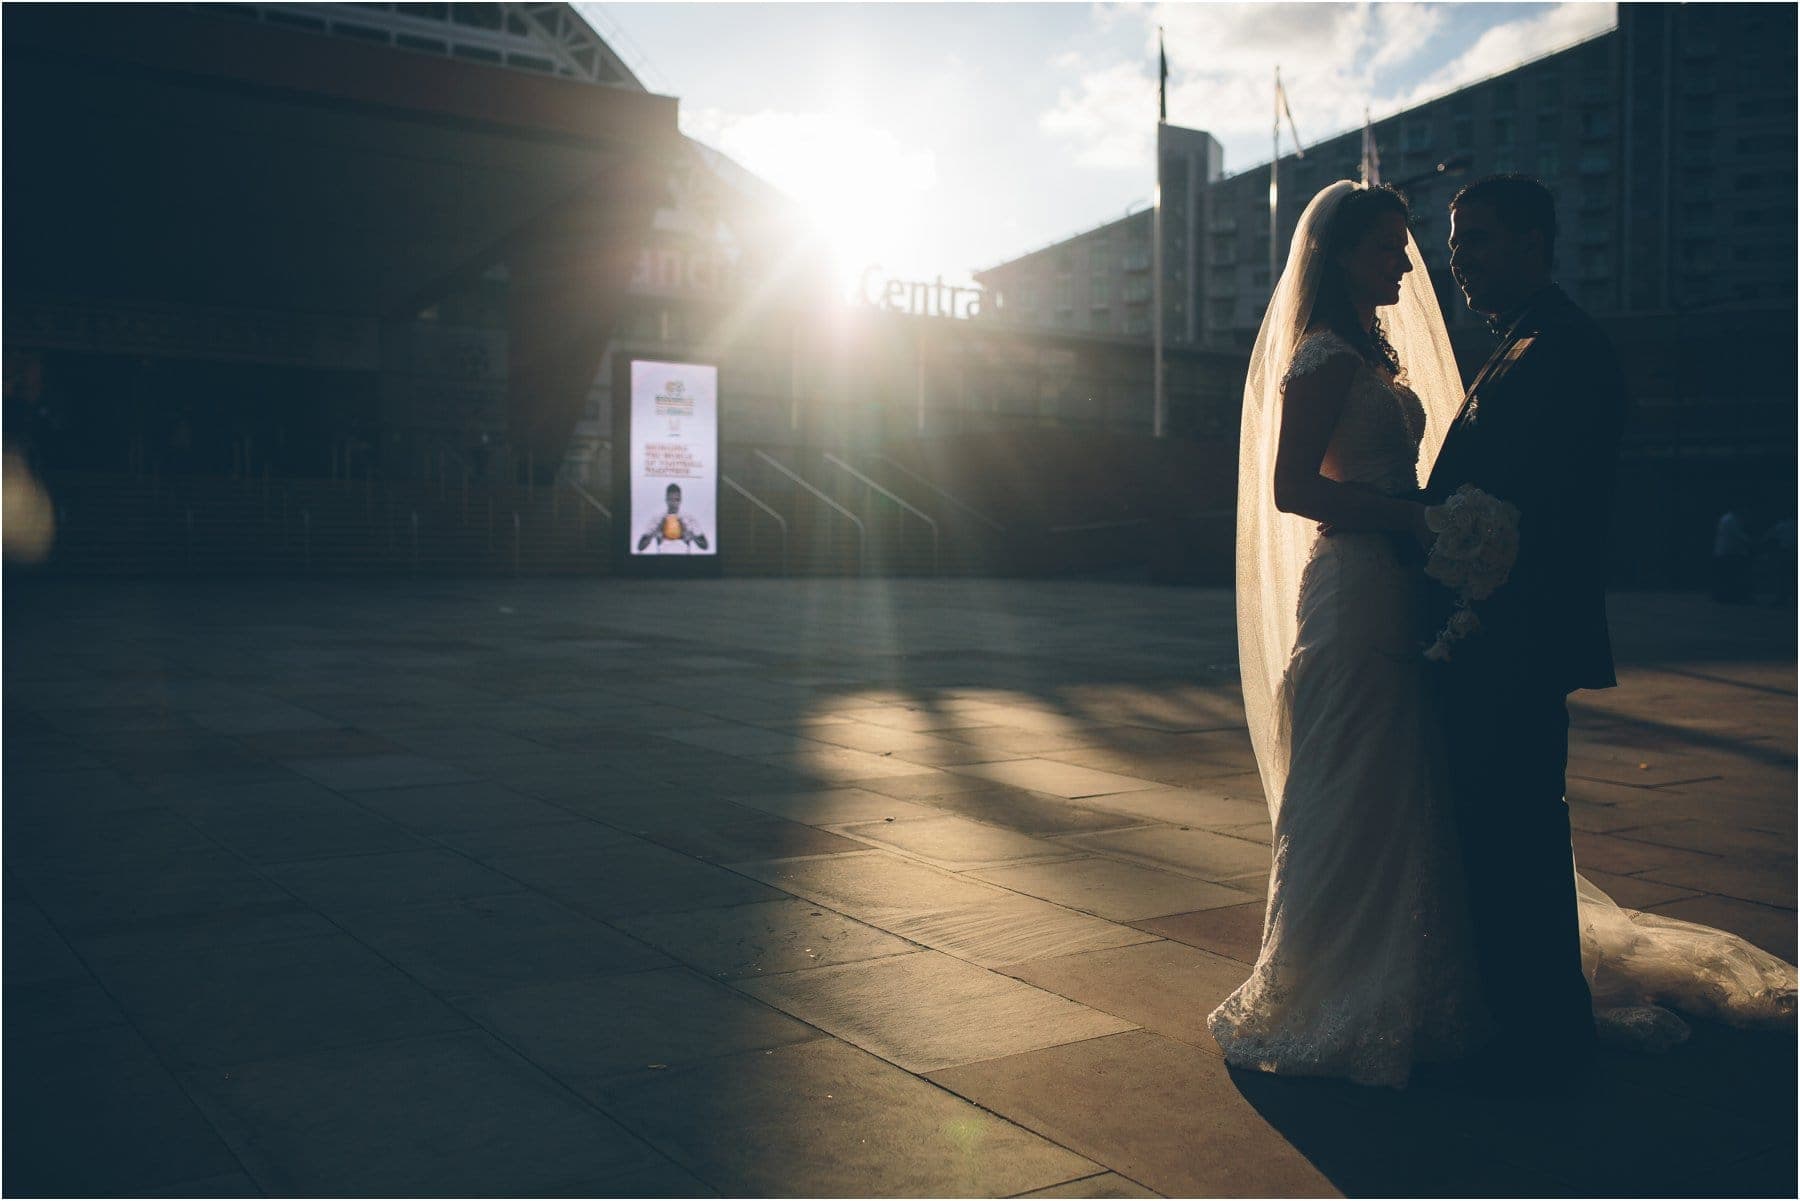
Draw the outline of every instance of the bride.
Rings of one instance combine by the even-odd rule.
[[[1397,192],[1339,181],[1315,195],[1302,216],[1251,357],[1244,397],[1240,451],[1237,590],[1241,671],[1246,714],[1273,823],[1273,868],[1261,950],[1250,978],[1208,1018],[1229,1063],[1278,1073],[1337,1076],[1368,1084],[1404,1086],[1415,1063],[1466,1057],[1494,1031],[1470,944],[1440,735],[1435,726],[1418,623],[1423,560],[1431,539],[1419,488],[1462,401],[1460,379],[1437,303]],[[1601,1026],[1612,1036],[1665,1044],[1685,1036],[1685,1027],[1655,1001],[1730,1021],[1793,1021],[1794,969],[1730,934],[1621,908],[1577,876],[1583,964]]]

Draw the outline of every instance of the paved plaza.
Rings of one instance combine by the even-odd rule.
[[[944,580],[80,583],[19,577],[5,594],[5,1192],[10,1195],[1794,1195],[1795,1037],[1706,1026],[1663,1057],[1613,1051],[1573,1094],[1510,1099],[1446,1079],[1395,1092],[1227,1070],[1203,1022],[1255,958],[1267,878],[1269,828],[1238,701],[1230,592],[1096,582]],[[1570,784],[1578,861],[1622,903],[1730,928],[1791,960],[1795,954],[1795,612],[1715,605],[1700,597],[1625,594],[1613,599],[1622,688],[1576,698]]]

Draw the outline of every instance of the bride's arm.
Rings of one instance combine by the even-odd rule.
[[[1331,480],[1319,472],[1340,417],[1359,361],[1348,355],[1336,355],[1311,371],[1291,378],[1286,385],[1273,483],[1275,505],[1281,511],[1310,519],[1339,532],[1366,530],[1406,533],[1428,546],[1433,536],[1425,524],[1425,506],[1418,502],[1385,496],[1367,487]]]

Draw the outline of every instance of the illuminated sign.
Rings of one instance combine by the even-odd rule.
[[[975,317],[980,313],[985,294],[982,289],[944,285],[941,275],[932,282],[881,279],[881,267],[872,265],[864,269],[860,283],[860,295],[865,304],[888,311],[917,315],[966,319]]]
[[[717,520],[718,442],[718,368],[712,365],[632,359],[629,372],[628,505],[631,556],[716,556],[719,552]]]

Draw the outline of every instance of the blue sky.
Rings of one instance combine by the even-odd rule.
[[[680,97],[684,132],[716,147],[797,199],[832,235],[847,279],[867,264],[895,277],[967,282],[969,273],[1123,215],[1148,201],[1154,184],[1155,28],[1165,26],[1171,71],[1169,120],[1212,132],[1225,146],[1228,173],[1268,162],[1271,74],[1280,65],[1300,135],[1307,145],[1360,124],[1364,105],[1378,118],[1613,27],[1614,4],[1394,4],[768,4],[578,3],[652,90]]]

